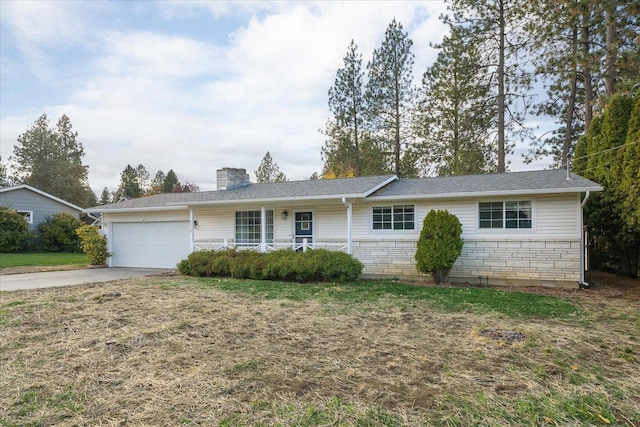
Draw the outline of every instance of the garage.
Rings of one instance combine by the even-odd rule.
[[[173,221],[169,222],[118,222],[112,223],[110,252],[112,253],[111,262],[111,267],[176,268],[176,264],[181,260],[186,258],[190,251],[190,233],[188,221]]]

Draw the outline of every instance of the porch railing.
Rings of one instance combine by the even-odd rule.
[[[291,249],[295,251],[305,251],[309,249],[323,249],[347,252],[348,247],[346,242],[323,242],[323,241],[309,242],[306,238],[299,242],[276,242],[265,244],[266,253],[280,249]],[[237,244],[231,239],[222,239],[224,240],[202,241],[195,241],[193,244],[193,251],[205,250],[212,251],[221,251],[231,249],[256,251],[261,252],[262,248],[262,244]]]

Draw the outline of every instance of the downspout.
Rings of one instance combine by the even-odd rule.
[[[589,288],[589,284],[585,280],[585,258],[586,254],[585,248],[584,215],[584,207],[590,196],[590,192],[587,191],[584,198],[581,203],[579,227],[580,229],[580,263],[579,284],[579,288]]]
[[[342,200],[343,205],[345,205],[347,209],[347,252],[350,256],[352,253],[352,204],[350,201],[348,204],[344,196]]]

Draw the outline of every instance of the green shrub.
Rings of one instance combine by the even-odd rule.
[[[214,252],[204,251],[191,253],[186,260],[181,261],[178,265],[178,271],[184,275],[200,276],[231,277],[241,279],[273,280],[302,282],[325,281],[344,281],[355,280],[361,274],[363,267],[359,261],[348,254],[318,249],[305,252],[295,252],[289,249],[265,253],[249,251],[234,251]]]
[[[230,262],[237,252],[232,250],[218,252],[210,251],[197,251],[190,254],[186,260],[183,260],[178,263],[178,270],[181,274],[202,277],[228,277],[231,275],[230,270]]]
[[[43,252],[43,247],[42,240],[40,234],[34,231],[29,230],[26,232],[26,236],[21,246],[20,250],[23,252],[31,252],[29,253],[38,252]]]
[[[25,218],[15,211],[6,207],[0,207],[0,252],[14,252],[19,250],[27,238],[28,236],[28,224]]]
[[[39,226],[43,247],[44,250],[50,252],[80,252],[80,238],[75,231],[83,225],[82,222],[70,214],[63,212],[49,217],[42,223]]]
[[[92,265],[105,265],[108,256],[107,247],[107,239],[99,233],[97,227],[89,225],[85,225],[75,230],[80,239],[82,249]]]
[[[298,274],[297,256],[299,256],[300,252],[295,252],[290,249],[285,250],[280,250],[268,253],[265,255],[267,262],[262,274],[266,278],[278,278],[274,280],[291,281],[296,281]]]
[[[230,273],[231,277],[239,279],[251,279],[260,280],[264,277],[262,273],[266,265],[267,260],[265,254],[252,251],[244,251],[240,252],[236,252],[230,260]]]
[[[450,270],[462,251],[463,241],[461,237],[462,231],[462,227],[457,217],[446,210],[431,210],[424,219],[423,225],[417,245],[417,250],[415,255],[417,271],[424,273],[431,273],[436,284],[448,281],[447,280]]]

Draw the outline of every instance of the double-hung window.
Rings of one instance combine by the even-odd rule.
[[[235,221],[235,235],[236,245],[241,246],[253,246],[261,244],[261,210],[256,210],[254,211],[237,211]],[[273,241],[274,220],[273,210],[266,210],[266,243],[272,243]]]
[[[412,205],[395,205],[391,206],[385,206],[373,207],[372,226],[373,230],[413,230],[414,228],[415,217],[414,206]]]
[[[479,202],[479,228],[502,229],[528,229],[532,228],[532,201],[499,201],[497,202]]]

